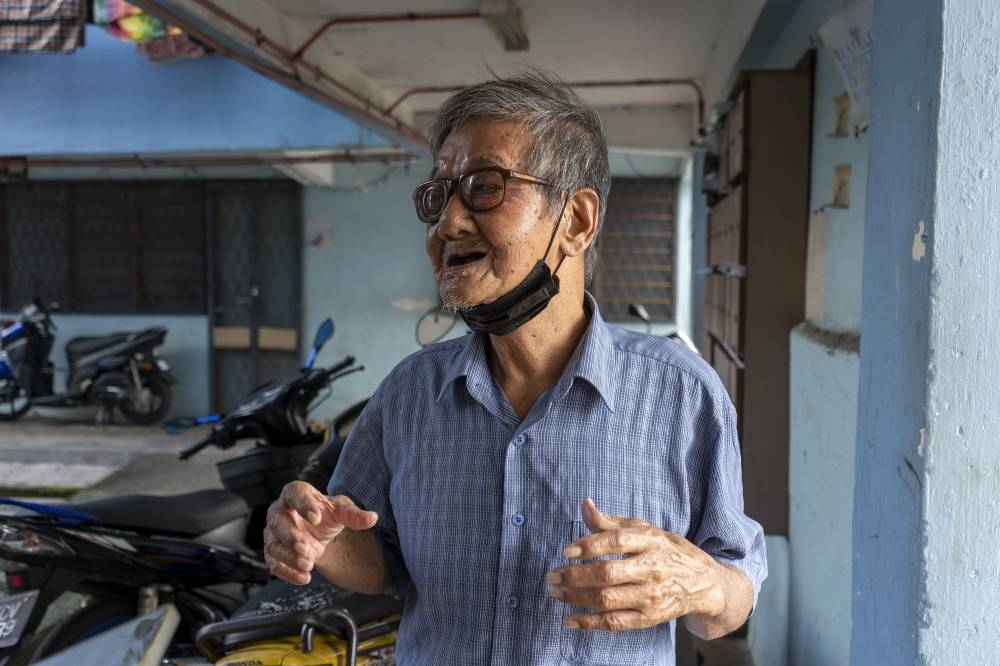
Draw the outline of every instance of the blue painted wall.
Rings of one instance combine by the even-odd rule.
[[[1000,613],[1000,561],[996,544],[1000,487],[1000,449],[996,351],[1000,317],[1000,235],[997,228],[997,211],[1000,207],[1000,106],[1000,3],[931,2],[926,30],[911,31],[904,25],[882,23],[906,44],[901,50],[923,47],[919,83],[910,90],[928,105],[891,96],[893,116],[910,115],[923,135],[936,134],[936,167],[922,162],[891,174],[873,171],[873,178],[886,176],[894,186],[919,185],[923,172],[933,170],[934,192],[916,190],[919,203],[933,205],[933,216],[922,231],[905,207],[889,219],[895,230],[886,234],[888,247],[876,246],[891,254],[897,275],[903,277],[896,299],[917,302],[927,292],[929,358],[916,357],[914,371],[925,373],[925,430],[915,433],[913,420],[898,424],[897,471],[907,472],[909,460],[921,476],[922,504],[902,519],[905,525],[919,519],[924,538],[922,571],[926,589],[918,605],[919,659],[928,664],[1000,664]],[[883,578],[859,604],[870,609],[890,582]],[[859,570],[866,576],[873,573],[866,564],[879,553],[876,549],[860,550]],[[943,32],[940,79],[933,57],[938,25]],[[875,380],[873,389],[895,397],[892,387]],[[874,495],[873,483],[859,487],[859,498]],[[933,118],[938,108],[936,128],[927,128],[926,116]],[[890,65],[887,74],[907,80]],[[884,296],[884,287],[875,285],[875,297]],[[919,340],[904,343],[919,352]],[[922,139],[909,151],[928,147]],[[866,313],[870,285],[865,277]],[[858,645],[872,638],[866,633],[859,637]],[[902,267],[909,246],[909,266]],[[880,313],[887,324],[890,312]],[[871,360],[866,347],[862,360]]]
[[[437,305],[437,293],[424,245],[425,226],[416,219],[411,200],[412,187],[430,172],[429,161],[391,172],[383,182],[368,186],[363,193],[350,188],[359,177],[362,181],[378,178],[382,167],[367,166],[361,171],[339,165],[335,178],[338,189],[307,188],[304,193],[305,238],[304,257],[304,330],[310,334],[324,317],[333,317],[337,331],[320,360],[325,363],[350,353],[367,369],[334,384],[332,398],[317,411],[318,416],[332,416],[355,401],[366,398],[399,361],[419,348],[415,339],[415,326],[422,313]]]
[[[0,155],[86,155],[126,153],[233,151],[342,147],[362,143],[369,146],[386,145],[386,141],[371,131],[361,131],[355,122],[261,76],[238,63],[219,56],[154,66],[128,43],[118,41],[95,27],[87,28],[87,46],[71,55],[0,54]]]

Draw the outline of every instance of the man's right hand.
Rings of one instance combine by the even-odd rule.
[[[294,481],[285,486],[279,499],[270,506],[267,515],[267,525],[264,532],[264,552],[265,560],[272,574],[290,583],[301,585],[309,583],[316,561],[325,551],[330,542],[338,536],[345,528],[353,530],[367,530],[374,526],[378,518],[376,513],[359,509],[347,496],[327,497],[306,482]]]

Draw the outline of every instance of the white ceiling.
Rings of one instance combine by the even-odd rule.
[[[464,85],[490,77],[490,69],[502,75],[526,64],[552,71],[567,81],[692,78],[702,85],[708,104],[718,98],[766,0],[518,0],[530,42],[528,51],[506,52],[482,18],[336,25],[306,51],[304,58],[386,107],[405,91],[414,87]],[[395,14],[479,11],[479,0],[337,0],[209,0],[293,52],[330,18]],[[678,152],[687,150],[695,129],[694,90],[685,86],[582,88],[579,93],[602,112],[613,109],[617,116],[611,125],[629,129],[617,138],[609,126],[609,141],[612,145]],[[163,0],[161,4],[174,6],[267,57],[275,59],[246,35],[205,9],[206,0]],[[415,94],[393,112],[404,122],[423,125],[420,114],[434,111],[446,94]],[[626,116],[634,110],[634,123]]]

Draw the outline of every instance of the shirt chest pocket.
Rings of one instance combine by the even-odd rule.
[[[653,628],[620,632],[571,629],[562,627],[560,638],[560,649],[562,657],[570,663],[591,666],[639,666],[647,663],[651,660],[657,628]],[[582,521],[571,521],[569,531],[572,542],[590,533]],[[571,615],[581,613],[595,613],[596,610],[563,605],[562,620]],[[559,566],[581,562],[568,560],[561,558]]]

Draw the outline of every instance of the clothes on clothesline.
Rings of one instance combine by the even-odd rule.
[[[0,52],[27,53],[71,53],[84,45],[84,25],[87,13],[83,0],[0,0]]]

